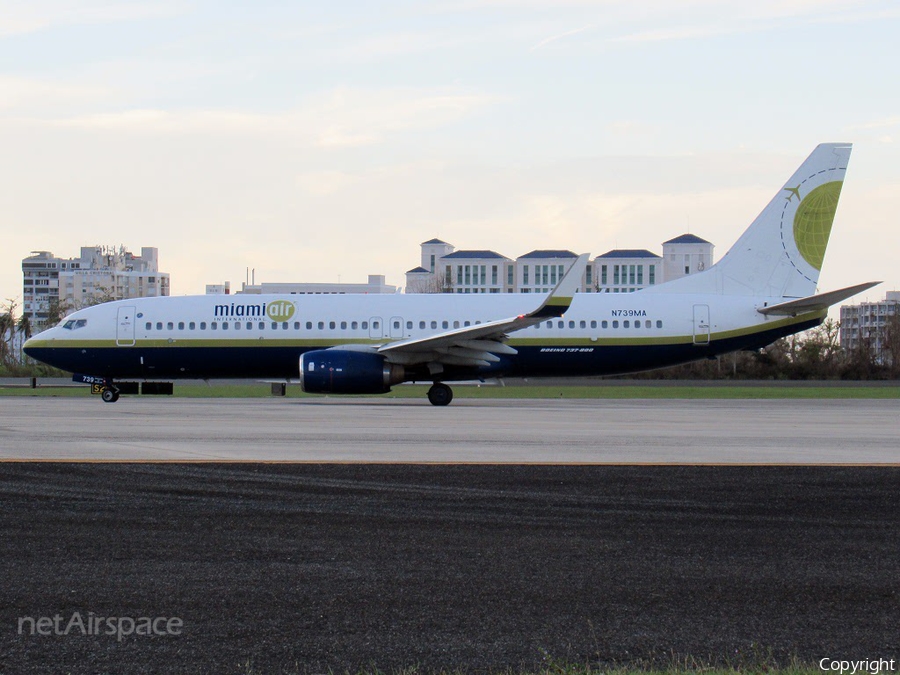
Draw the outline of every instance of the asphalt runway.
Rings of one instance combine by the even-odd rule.
[[[89,673],[297,674],[419,667],[421,672],[507,672],[511,669],[563,669],[553,664],[662,666],[708,664],[761,672],[794,660],[897,658],[900,653],[900,491],[900,467],[737,467],[611,466],[22,463],[0,464],[0,674]],[[178,618],[178,634],[124,635],[30,632],[23,619],[61,617],[60,630],[78,616]]]
[[[435,408],[423,400],[362,398],[270,399],[222,399],[124,398],[115,404],[104,404],[99,399],[8,397],[0,399],[0,459],[67,460],[376,462],[588,463],[765,464],[899,464],[900,401],[869,399],[819,400],[458,400],[446,408]]]

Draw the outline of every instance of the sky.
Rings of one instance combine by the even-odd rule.
[[[643,0],[437,0],[433,2],[304,2],[0,0],[0,301],[22,298],[21,259],[38,249],[69,257],[94,244],[157,247],[174,295],[203,293],[205,284],[229,281],[236,290],[251,267],[257,282],[365,282],[368,274],[384,274],[390,284],[405,285],[404,272],[419,265],[420,243],[437,236],[461,249],[492,249],[513,258],[535,249],[565,249],[597,255],[614,248],[646,248],[661,253],[661,242],[688,231],[715,243],[718,260],[819,142],[853,142],[854,148],[820,282],[823,291],[877,279],[886,283],[862,296],[877,299],[900,286],[900,7],[895,0]]]

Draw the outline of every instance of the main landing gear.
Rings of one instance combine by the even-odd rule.
[[[453,395],[452,389],[447,385],[441,382],[435,382],[428,392],[428,398],[431,404],[437,406],[446,406],[452,401]]]

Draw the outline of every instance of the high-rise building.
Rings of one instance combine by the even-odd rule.
[[[840,309],[840,343],[843,350],[850,352],[858,350],[863,342],[870,349],[877,363],[890,365],[885,357],[889,349],[888,341],[900,339],[900,335],[890,335],[894,331],[900,332],[900,291],[888,291],[884,300],[877,302],[863,302],[853,305],[842,305]]]
[[[60,258],[47,251],[36,251],[22,261],[23,281],[23,315],[27,316],[33,331],[38,332],[73,310],[107,301],[138,297],[169,296],[169,274],[158,271],[158,248],[143,246],[139,257],[122,247],[95,246],[82,248],[79,258]]]

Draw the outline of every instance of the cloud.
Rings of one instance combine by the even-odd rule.
[[[0,76],[0,112],[57,109],[61,106],[88,103],[93,104],[110,100],[113,96],[113,91],[106,87],[81,85],[18,77]]]
[[[850,127],[851,130],[860,130],[885,129],[900,126],[900,115],[895,116],[886,117]]]
[[[290,139],[308,145],[326,148],[354,147],[379,143],[391,135],[449,125],[503,100],[496,96],[443,89],[355,89],[341,88],[310,99],[294,110],[268,114],[242,111],[137,109],[81,115],[50,120],[32,118],[31,123],[56,127],[141,134],[216,134],[273,136]]]
[[[187,11],[187,4],[174,0],[156,0],[152,2],[111,2],[99,3],[88,6],[78,0],[56,0],[52,2],[3,4],[3,19],[0,23],[0,37],[31,33],[62,25],[76,25],[99,24],[127,21],[136,21],[145,19],[179,15]]]
[[[533,46],[529,51],[536,51],[552,43],[589,30],[595,27],[592,23],[588,25],[545,38]]]

